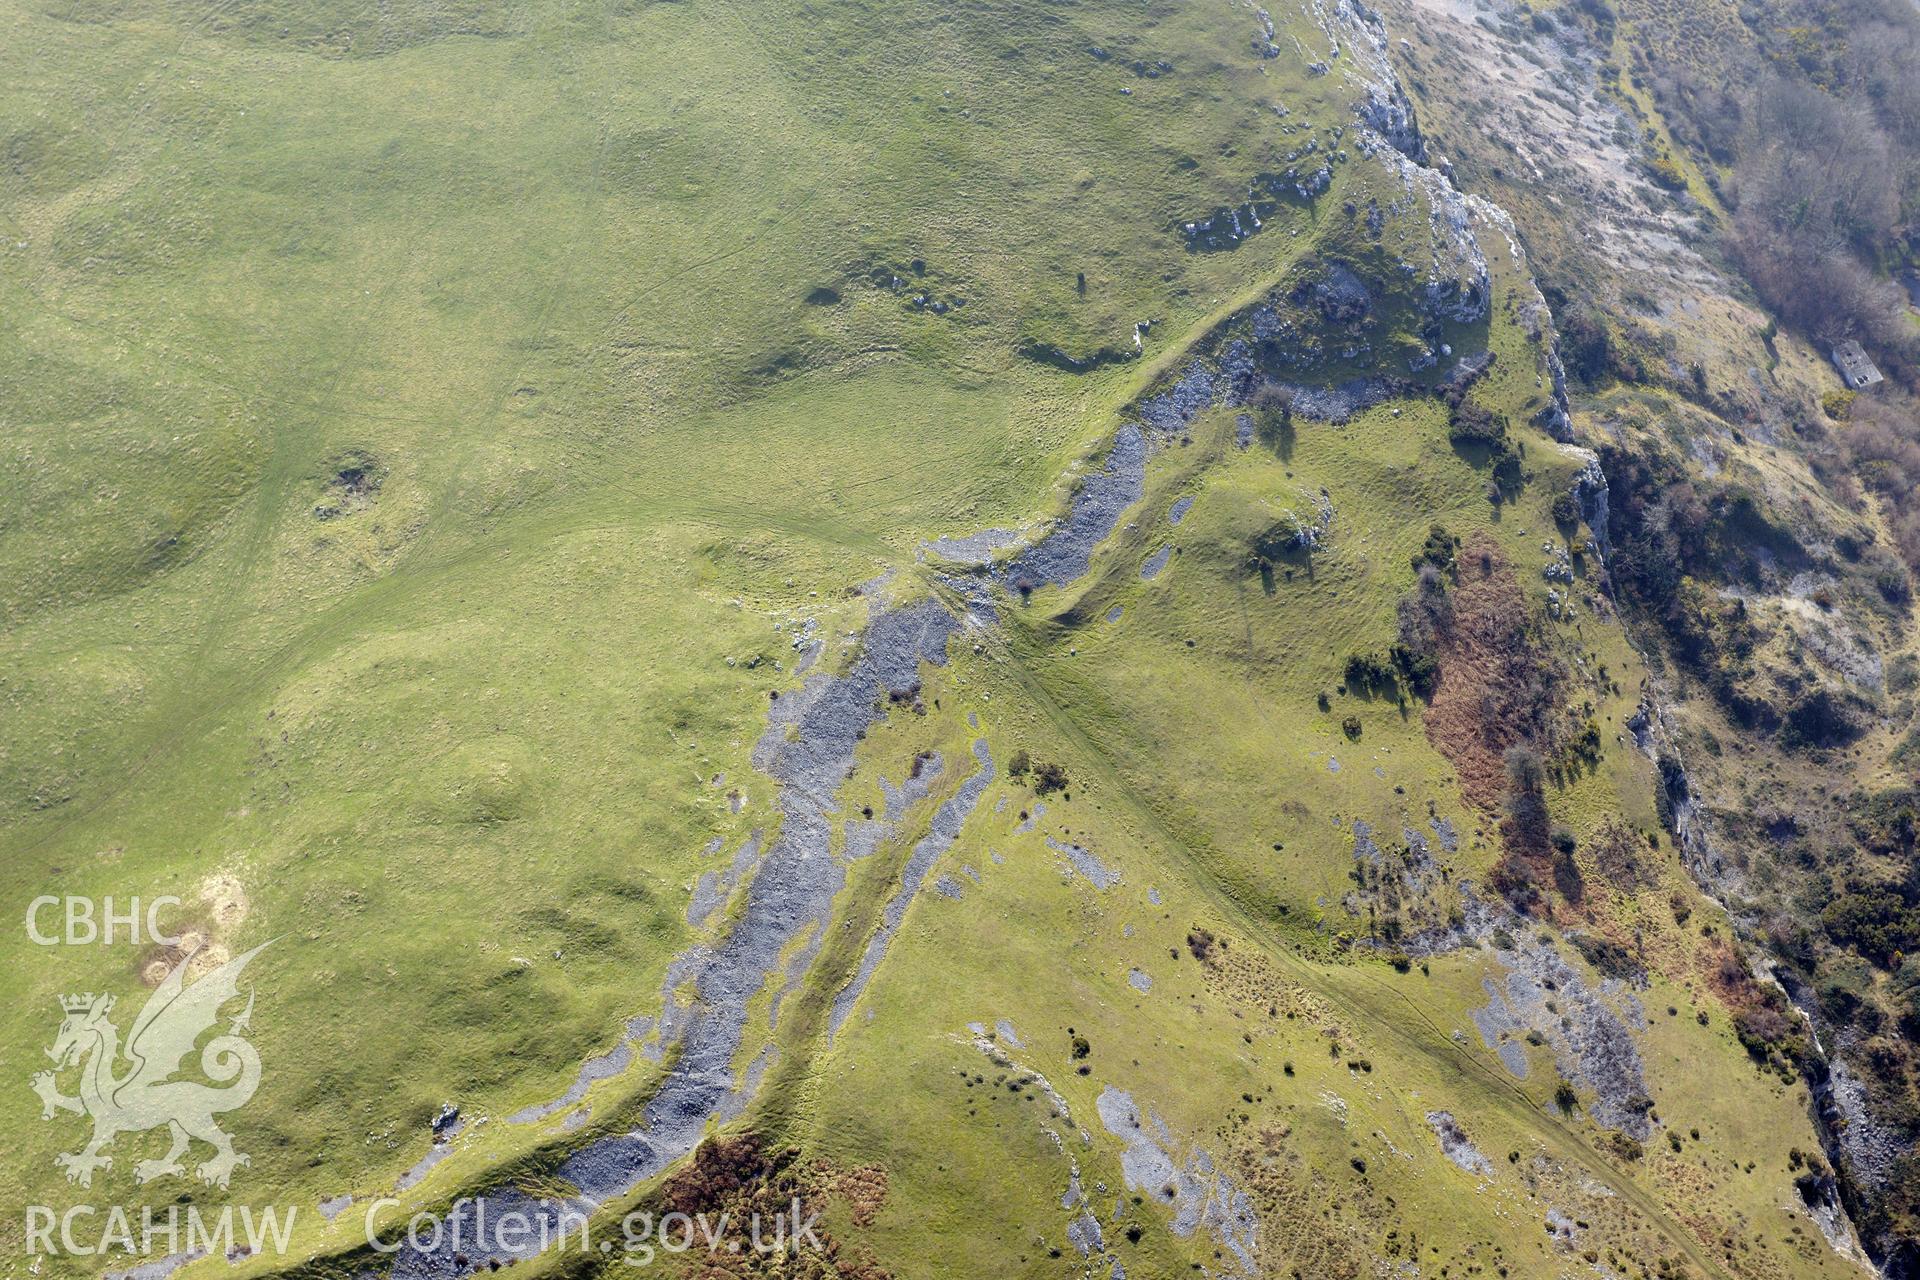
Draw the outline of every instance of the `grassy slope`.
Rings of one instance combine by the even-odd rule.
[[[1016,1260],[1045,1275],[1068,1218],[1044,1203],[1066,1180],[1066,1160],[1040,1140],[1032,1105],[960,1079],[980,1061],[959,1028],[1009,1015],[1032,1047],[1011,1057],[1054,1081],[1085,1128],[1100,1086],[1112,1082],[1151,1102],[1186,1141],[1221,1151],[1260,1133],[1286,1135],[1248,1167],[1287,1169],[1272,1201],[1266,1266],[1340,1268],[1412,1250],[1435,1267],[1507,1262],[1528,1275],[1553,1265],[1536,1221],[1550,1204],[1595,1227],[1582,1242],[1643,1266],[1680,1250],[1653,1225],[1681,1217],[1730,1249],[1694,1246],[1693,1265],[1752,1274],[1839,1264],[1793,1215],[1779,1134],[1804,1132],[1803,1097],[1742,1065],[1724,1018],[1659,1017],[1670,995],[1694,1013],[1683,960],[1645,996],[1657,1022],[1649,1081],[1676,1131],[1700,1128],[1705,1143],[1630,1166],[1585,1145],[1592,1132],[1550,1119],[1552,1066],[1544,1054],[1520,1087],[1476,1048],[1467,1015],[1490,968],[1469,953],[1402,976],[1380,966],[1331,967],[1264,950],[1230,981],[1197,967],[1182,940],[1195,924],[1226,934],[1241,948],[1289,931],[1273,908],[1352,932],[1357,922],[1311,905],[1340,895],[1352,844],[1330,815],[1420,824],[1427,797],[1471,827],[1449,796],[1447,763],[1389,706],[1362,707],[1363,740],[1350,744],[1311,699],[1336,683],[1344,653],[1390,635],[1384,603],[1412,584],[1404,559],[1435,515],[1469,525],[1487,510],[1476,479],[1433,432],[1408,429],[1418,405],[1397,419],[1385,408],[1342,430],[1308,427],[1295,451],[1295,480],[1326,480],[1339,510],[1332,549],[1310,583],[1297,579],[1268,599],[1207,523],[1232,518],[1231,496],[1247,470],[1282,471],[1275,459],[1248,454],[1213,469],[1174,541],[1185,549],[1160,580],[1137,583],[1138,552],[1164,537],[1150,498],[1136,547],[1118,538],[1107,580],[1127,610],[1120,622],[1066,633],[1042,626],[1019,663],[1021,702],[1038,702],[1044,716],[1011,732],[1008,745],[1065,733],[1089,779],[1030,836],[1009,836],[1013,810],[979,837],[1010,860],[988,874],[979,909],[930,898],[922,911],[924,977],[900,955],[875,993],[872,1036],[834,1057],[815,1139],[850,1160],[883,1157],[895,1176],[925,1178],[928,1198],[965,1209],[926,1221],[920,1196],[904,1195],[892,1257],[975,1259],[1000,1221],[972,1207],[983,1175],[1029,1230]],[[1617,747],[1599,772],[1554,801],[1584,841],[1607,815],[1655,824],[1642,763]],[[1487,1153],[1518,1152],[1532,1176],[1495,1180],[1462,1203],[1474,1180],[1441,1160],[1424,1122],[1427,1109],[1452,1109]],[[1049,826],[1123,868],[1123,886],[1102,897],[1066,875],[1039,839]],[[1424,460],[1433,498],[1394,505],[1340,500],[1343,492],[1375,492],[1399,453]],[[1638,670],[1617,629],[1585,621],[1576,638],[1617,671]],[[1065,968],[1018,924],[1074,920]],[[926,1114],[905,1137],[890,1106],[880,1134],[869,1110],[877,1098],[919,1098]],[[1319,1018],[1275,1024],[1264,1006],[1312,991]],[[1518,555],[1545,513],[1531,502],[1505,516]],[[1070,1075],[1069,1026],[1092,1039],[1091,1080]],[[1153,1268],[1181,1244],[1162,1233],[1137,1246]],[[1374,1068],[1358,1075],[1327,1055],[1329,1035]],[[1118,1192],[1120,1178],[1069,1138],[1068,1150]],[[1598,901],[1567,923],[1610,925],[1615,904]],[[1157,977],[1145,995],[1125,984],[1134,965]],[[1477,840],[1458,865],[1478,871],[1489,857]],[[1632,708],[1630,695],[1602,712],[1615,729]],[[1663,892],[1687,892],[1676,864],[1663,872]],[[1683,954],[1692,948],[1669,918],[1663,930]],[[1328,753],[1343,760],[1337,782],[1323,763]],[[1355,589],[1369,570],[1389,582]]]
[[[270,1060],[318,1044],[255,1148],[259,1180],[312,1196],[385,1185],[416,1156],[409,1137],[445,1096],[483,1113],[554,1095],[611,1024],[649,1002],[666,959],[687,941],[680,906],[709,836],[745,833],[769,797],[731,817],[714,774],[757,785],[746,758],[773,675],[746,662],[790,655],[772,623],[813,615],[929,530],[1027,518],[1081,442],[1103,379],[1071,380],[1012,359],[1021,324],[1074,296],[1058,256],[1070,245],[1090,275],[1079,327],[1125,331],[1119,317],[1203,308],[1239,264],[1190,258],[1138,212],[1208,188],[1132,138],[1146,112],[1171,143],[1224,135],[1233,121],[1205,87],[1124,98],[1075,33],[1052,33],[1014,60],[963,17],[894,13],[885,28],[932,45],[917,59],[870,45],[857,12],[816,20],[800,61],[770,53],[761,35],[791,16],[732,8],[523,9],[500,38],[478,39],[428,18],[342,59],[263,19],[141,10],[10,14],[14,118],[38,115],[8,193],[8,466],[20,503],[7,518],[4,781],[10,893],[182,893],[216,870],[239,877],[252,904],[244,937],[290,935],[268,976],[284,995],[260,1031]],[[22,948],[8,975],[9,1043],[33,1044],[55,993],[102,983],[98,955]],[[940,320],[847,277],[917,259],[973,305]],[[373,453],[386,475],[369,510],[317,522],[337,459]],[[24,1132],[15,1186],[40,1187],[58,1136],[15,1100]],[[842,307],[804,304],[819,283],[844,290]],[[1175,23],[1167,53],[1196,40]]]
[[[1336,82],[1243,55],[1248,15],[1204,10],[527,4],[500,18],[445,9],[18,6],[3,16],[8,169],[0,179],[3,464],[14,502],[0,518],[0,866],[7,893],[227,895],[198,909],[234,948],[269,938],[257,1031],[271,1084],[247,1112],[236,1200],[378,1193],[425,1150],[424,1121],[448,1097],[483,1116],[554,1096],[625,1016],[652,1010],[706,843],[765,823],[772,797],[746,760],[770,690],[791,685],[790,626],[811,616],[838,639],[862,616],[845,591],[932,534],[1031,520],[1149,366],[1071,377],[1014,358],[1022,340],[1090,352],[1151,316],[1158,356],[1285,271],[1315,229],[1299,212],[1230,255],[1188,256],[1169,227],[1227,201],[1295,145],[1267,127],[1277,97],[1302,121],[1345,121]],[[1573,1206],[1583,1165],[1619,1186],[1587,1209],[1593,1235],[1646,1260],[1682,1246],[1657,1228],[1699,1191],[1683,1160],[1614,1169],[1580,1125],[1551,1117],[1545,1060],[1522,1088],[1454,1039],[1487,963],[1469,952],[1408,975],[1336,960],[1310,921],[1337,932],[1350,848],[1327,819],[1435,805],[1472,830],[1445,763],[1389,705],[1364,706],[1358,745],[1312,705],[1351,648],[1384,645],[1427,523],[1484,524],[1483,487],[1425,401],[1303,435],[1290,462],[1232,450],[1225,416],[1205,422],[1083,588],[1093,623],[1064,630],[1045,592],[991,652],[936,678],[945,711],[875,733],[860,776],[893,775],[925,745],[962,760],[972,708],[1002,761],[1018,746],[1068,761],[1076,792],[1031,836],[1010,835],[1023,798],[998,786],[944,867],[984,873],[961,901],[925,896],[833,1053],[816,1057],[824,990],[803,999],[755,1119],[846,1162],[884,1162],[894,1190],[870,1243],[902,1274],[1058,1271],[1064,1165],[1019,1101],[977,1102],[954,1072],[987,1065],[961,1028],[1010,1016],[1087,1129],[1096,1084],[1116,1083],[1217,1154],[1281,1128],[1271,1261],[1418,1250],[1542,1269],[1541,1201]],[[1782,1255],[1794,1097],[1759,1083],[1717,1093],[1671,1063],[1703,1054],[1743,1078],[1724,1018],[1657,1024],[1647,1052],[1656,1098],[1754,1176],[1722,1174],[1716,1197],[1787,1271],[1824,1265]],[[30,1072],[60,991],[106,988],[138,1000],[137,956],[30,948],[14,939],[0,992],[8,1071]],[[1325,485],[1339,510],[1331,550],[1268,597],[1240,563],[1248,509]],[[73,1141],[16,1088],[0,1104],[17,1138],[0,1177],[11,1201],[61,1194],[50,1158]],[[1619,808],[1650,826],[1645,769],[1619,747],[1563,804],[1570,824]],[[1523,1153],[1470,1201],[1424,1127],[1432,1106],[1452,1108],[1488,1154]],[[1061,875],[1039,836],[1068,828],[1125,876],[1104,899]],[[537,1138],[495,1123],[422,1189],[443,1196]],[[1544,474],[1497,528],[1530,583],[1552,488]],[[357,451],[384,472],[367,508],[320,522],[332,474]],[[1198,495],[1166,574],[1139,581],[1176,489]],[[1139,1273],[1209,1260],[1210,1245],[1151,1225]],[[1230,938],[1246,969],[1210,975],[1180,948],[1195,922]],[[857,938],[885,895],[886,860],[862,870],[844,908]],[[1502,404],[1530,399],[1532,358],[1508,346]],[[1581,641],[1629,672],[1619,633],[1585,620]],[[1114,1147],[1099,1137],[1080,1163],[1117,1193]],[[1064,1057],[1069,1024],[1096,1046],[1084,1080]],[[904,303],[920,288],[969,305],[937,318]],[[1323,1048],[1326,1029],[1375,1070],[1355,1075]],[[335,1249],[358,1229],[352,1215],[302,1248]],[[1469,838],[1457,866],[1475,875],[1493,854]],[[876,267],[909,281],[901,297],[866,283]],[[1138,57],[1176,70],[1147,80],[1120,65]],[[1150,994],[1124,985],[1129,964],[1157,975]],[[1267,1019],[1283,991],[1304,1016]]]

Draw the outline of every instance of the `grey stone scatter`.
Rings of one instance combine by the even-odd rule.
[[[1471,1011],[1470,1015],[1483,1044],[1499,1056],[1504,1067],[1518,1079],[1528,1079],[1530,1068],[1524,1048],[1516,1038],[1524,1035],[1525,1028],[1509,1007],[1503,995],[1490,979],[1483,979],[1483,988],[1489,996],[1488,1004]]]
[[[998,552],[1020,540],[1017,532],[995,528],[957,537],[947,536],[921,543],[926,551],[941,559],[958,564],[978,565],[990,562]]]
[[[1370,824],[1363,820],[1357,819],[1352,823],[1353,854],[1356,859],[1363,859],[1370,863],[1378,863],[1380,859],[1380,850],[1372,837]]]
[[[897,822],[910,807],[932,793],[933,785],[944,768],[944,760],[937,751],[921,760],[918,772],[910,772],[905,782],[896,786],[883,776],[879,781],[883,797],[883,813],[887,822]]]
[[[1007,565],[998,576],[1003,585],[1015,590],[1050,584],[1064,587],[1087,572],[1094,548],[1115,530],[1123,513],[1143,496],[1147,446],[1145,437],[1138,425],[1126,424],[1117,431],[1103,470],[1087,478],[1072,498],[1067,515],[1038,542]]]
[[[929,834],[916,843],[902,872],[902,885],[883,910],[883,923],[870,941],[862,962],[852,981],[836,996],[829,1022],[828,1041],[830,1045],[879,964],[910,903],[935,862],[953,843],[996,773],[985,739],[975,741],[972,752],[980,766],[936,812]],[[955,897],[960,887],[954,884]]]
[[[1140,1193],[1174,1210],[1173,1231],[1184,1238],[1203,1228],[1235,1259],[1242,1274],[1255,1275],[1258,1249],[1258,1221],[1249,1197],[1225,1175],[1216,1171],[1209,1152],[1195,1147],[1182,1163],[1174,1159],[1175,1138],[1158,1116],[1141,1113],[1130,1094],[1108,1084],[1096,1100],[1096,1109],[1105,1130],[1125,1143],[1121,1159],[1123,1176],[1127,1190]]]
[[[697,927],[705,922],[708,916],[721,905],[759,860],[763,832],[754,830],[736,853],[731,865],[724,872],[706,871],[700,877],[686,911],[687,922]]]
[[[1350,379],[1328,387],[1293,386],[1293,411],[1297,417],[1339,424],[1347,422],[1355,415],[1402,394],[1391,380],[1375,377],[1363,377]]]
[[[1625,1018],[1568,963],[1553,945],[1530,933],[1518,936],[1511,950],[1494,949],[1507,972],[1504,984],[1482,979],[1489,1003],[1471,1014],[1484,1044],[1498,1053],[1507,1069],[1519,1078],[1526,1075],[1525,1053],[1518,1039],[1533,1031],[1551,1048],[1560,1073],[1592,1094],[1591,1115],[1597,1123],[1643,1140],[1651,1133],[1650,1106],[1642,1064]]]
[[[712,1117],[722,1117],[752,1083],[732,1069],[745,1032],[746,1004],[778,968],[781,955],[806,932],[826,928],[846,870],[829,852],[838,792],[863,734],[884,716],[889,695],[907,697],[919,691],[921,662],[942,666],[958,621],[935,601],[875,612],[851,669],[841,676],[818,675],[771,706],[767,730],[753,749],[754,766],[775,780],[782,821],[747,889],[744,907],[723,938],[685,952],[668,967],[659,1035],[646,1046],[651,1057],[663,1058],[666,1044],[678,1045],[672,1067],[643,1111],[640,1128],[588,1142],[555,1168],[557,1176],[580,1190],[580,1200],[536,1199],[513,1185],[499,1186],[458,1202],[446,1225],[464,1215],[466,1258],[457,1262],[447,1231],[439,1248],[403,1247],[393,1260],[391,1280],[451,1280],[477,1267],[535,1256],[542,1228],[553,1241],[563,1220],[578,1223],[590,1206],[626,1193],[693,1149]],[[489,1222],[518,1209],[533,1223],[530,1243],[512,1250],[477,1245],[472,1215],[483,1212]],[[671,994],[690,982],[697,999],[684,1007]],[[986,781],[978,774],[961,789],[976,800]]]
[[[1451,1162],[1467,1172],[1484,1177],[1491,1176],[1493,1172],[1492,1164],[1471,1142],[1450,1113],[1443,1111],[1427,1112],[1426,1118],[1437,1137],[1443,1153]]]
[[[849,863],[872,855],[894,826],[886,821],[854,818],[844,824],[843,854]]]
[[[606,1053],[588,1058],[582,1065],[574,1081],[563,1094],[545,1103],[530,1105],[509,1115],[506,1121],[511,1124],[524,1124],[538,1121],[567,1110],[582,1100],[593,1083],[616,1076],[625,1070],[632,1060],[631,1044],[643,1034],[630,1031],[628,1036]]]
[[[1067,1228],[1067,1237],[1083,1258],[1095,1251],[1104,1249],[1104,1243],[1099,1223],[1090,1212],[1083,1211],[1080,1215],[1070,1222]]]
[[[1198,360],[1188,365],[1181,377],[1165,391],[1142,402],[1137,409],[1146,426],[1164,437],[1179,437],[1195,417],[1213,405],[1217,388],[1216,373]],[[1244,347],[1242,342],[1233,345]]]
[[[1120,875],[1106,867],[1092,851],[1075,843],[1063,843],[1048,835],[1046,845],[1055,852],[1064,855],[1070,868],[1085,878],[1098,889],[1104,891],[1120,883]]]

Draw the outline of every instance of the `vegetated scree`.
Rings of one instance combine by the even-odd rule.
[[[0,1277],[444,1279],[505,1269],[575,1280],[652,1268],[681,1277],[1776,1277],[1920,1274],[1920,650],[1920,10],[1908,0],[1312,0],[1277,4],[350,0],[32,0],[6,9],[0,85],[0,875],[5,891]]]

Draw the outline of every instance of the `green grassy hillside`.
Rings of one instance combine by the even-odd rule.
[[[225,1188],[133,1175],[165,1138],[125,1134],[84,1191],[55,1164],[86,1132],[29,1090],[69,992],[112,993],[124,1025],[183,951],[3,943],[0,1194],[12,1205],[297,1205],[289,1247],[233,1260],[175,1258],[158,1273],[443,1276],[479,1269],[488,1255],[374,1255],[364,1235],[470,1194],[591,1195],[597,1224],[665,1205],[731,1210],[794,1186],[827,1212],[830,1258],[662,1257],[674,1275],[1843,1276],[1856,1268],[1848,1226],[1801,1177],[1818,1146],[1804,1078],[1754,1059],[1735,1028],[1754,981],[1726,976],[1731,926],[1683,868],[1655,765],[1632,732],[1647,675],[1607,587],[1590,454],[1562,441],[1551,320],[1512,224],[1376,133],[1399,29],[1352,8],[993,3],[26,3],[6,8],[0,62],[0,886],[16,920],[36,895],[180,897],[196,977],[254,945],[261,1091],[230,1125],[250,1161]],[[19,1215],[0,1219],[5,1276],[102,1274],[153,1259],[35,1255]],[[642,1177],[604,1179],[597,1163],[638,1130],[662,1144]],[[518,1263],[542,1272],[621,1274],[622,1256],[549,1252]],[[818,918],[767,920],[822,863]],[[949,619],[902,659],[886,628],[903,616]],[[927,543],[1004,529],[986,564]],[[667,1118],[659,1104],[722,1076],[725,1090]],[[1081,558],[1056,576],[1033,569],[1079,537]],[[751,983],[721,988],[751,942]]]

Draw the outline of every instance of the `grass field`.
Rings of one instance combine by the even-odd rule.
[[[254,970],[265,1084],[233,1128],[252,1161],[227,1190],[131,1180],[148,1138],[124,1137],[90,1195],[107,1203],[299,1204],[292,1254],[245,1259],[242,1272],[339,1274],[363,1240],[360,1208],[323,1221],[322,1199],[377,1200],[426,1154],[443,1103],[468,1119],[450,1155],[378,1220],[551,1170],[563,1152],[629,1126],[671,1062],[643,1056],[590,1092],[576,1128],[506,1117],[559,1096],[634,1016],[659,1017],[672,961],[737,926],[741,901],[690,924],[694,885],[782,812],[752,750],[815,636],[818,673],[848,669],[875,599],[957,598],[922,540],[1057,516],[1132,406],[1330,260],[1373,266],[1384,302],[1365,332],[1331,328],[1303,383],[1404,371],[1420,316],[1391,263],[1425,251],[1429,210],[1416,201],[1370,243],[1342,206],[1396,198],[1392,166],[1359,150],[1348,64],[1315,75],[1330,42],[1313,13],[1274,10],[1276,57],[1259,57],[1256,11],[1233,6],[857,3],[185,4],[13,3],[0,23],[0,877],[16,920],[35,895],[178,895],[189,923],[230,954],[272,939]],[[867,1222],[833,1210],[834,1231],[894,1275],[1057,1275],[1089,1266],[1067,1233],[1072,1171],[1128,1274],[1358,1275],[1410,1261],[1425,1274],[1610,1274],[1808,1275],[1846,1272],[1798,1202],[1787,1149],[1815,1149],[1798,1091],[1749,1064],[1704,978],[1697,925],[1710,915],[1663,844],[1654,881],[1530,923],[1600,987],[1564,934],[1648,938],[1636,1036],[1659,1125],[1640,1160],[1622,1156],[1580,1103],[1557,1108],[1553,1037],[1528,1045],[1522,1080],[1473,1031],[1504,961],[1482,944],[1396,972],[1354,900],[1355,826],[1459,830],[1427,905],[1443,919],[1496,862],[1498,813],[1474,807],[1413,702],[1340,691],[1349,654],[1387,649],[1431,525],[1491,538],[1540,612],[1554,504],[1583,463],[1527,424],[1548,400],[1523,263],[1482,219],[1494,299],[1485,319],[1444,330],[1499,356],[1475,394],[1511,419],[1528,480],[1492,505],[1487,467],[1449,443],[1446,405],[1414,389],[1337,425],[1300,418],[1287,448],[1237,445],[1237,410],[1216,405],[1154,450],[1140,500],[1073,585],[999,596],[1000,622],[959,636],[912,711],[896,706],[866,734],[838,802],[871,809],[932,750],[945,764],[874,857],[853,863],[811,966],[770,1027],[771,989],[755,998],[737,1068],[774,1049],[735,1120],[837,1166],[884,1169],[886,1200]],[[149,950],[35,946],[9,932],[0,1004],[8,1204],[72,1203],[53,1156],[80,1140],[79,1121],[44,1124],[28,1088],[66,992],[108,990],[129,1010],[172,957]],[[1639,662],[1616,624],[1585,610],[1540,627],[1553,651],[1611,671],[1600,762],[1549,800],[1586,850],[1608,820],[1655,831],[1652,767],[1620,735],[1639,698]],[[880,967],[830,1042],[828,1012],[975,741],[1065,767],[1065,796],[1000,774],[909,907]],[[1258,1229],[1175,1230],[1182,1206],[1128,1180],[1100,1099],[1111,1088],[1161,1119],[1174,1165],[1202,1158],[1243,1192]],[[1190,252],[1182,226],[1247,200],[1248,183],[1335,151],[1326,192],[1278,204],[1231,252]],[[1247,563],[1251,539],[1324,495],[1334,514],[1322,545],[1263,580]],[[107,1272],[126,1259],[28,1257],[20,1217],[0,1219],[6,1276]],[[1428,1112],[1450,1112],[1488,1162],[1479,1175],[1442,1155]],[[1120,879],[1103,890],[1048,841],[1083,847]]]

